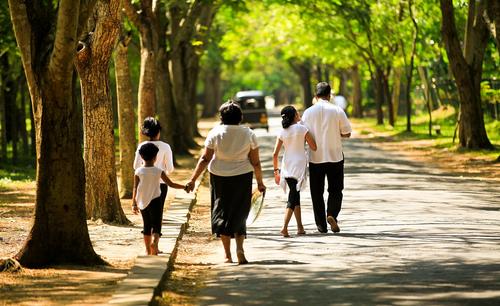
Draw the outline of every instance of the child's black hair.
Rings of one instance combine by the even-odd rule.
[[[156,157],[158,152],[159,152],[159,149],[155,144],[151,143],[146,143],[140,147],[139,152],[140,156],[142,157],[144,161],[151,161]]]
[[[141,128],[141,133],[146,136],[152,138],[156,137],[161,130],[161,126],[159,122],[155,118],[151,117],[146,117],[148,118],[145,118]]]
[[[292,125],[294,121],[295,117],[297,113],[296,109],[292,106],[285,106],[281,111],[282,123],[282,127],[285,129]]]

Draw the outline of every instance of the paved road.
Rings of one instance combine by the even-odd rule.
[[[259,138],[268,191],[263,215],[249,228],[245,254],[252,264],[244,266],[218,264],[213,267],[214,274],[200,294],[202,305],[278,305],[289,304],[312,305],[500,305],[500,186],[494,183],[453,176],[403,159],[380,150],[363,141],[355,139],[345,140],[346,172],[343,209],[339,218],[341,233],[318,234],[315,229],[309,192],[302,193],[303,219],[308,235],[283,238],[279,235],[285,204],[285,194],[273,184],[271,155],[277,129],[276,122],[268,135],[259,131]],[[295,222],[291,221],[290,234],[295,232]]]

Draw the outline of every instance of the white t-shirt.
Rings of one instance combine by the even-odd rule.
[[[144,141],[138,145],[137,149],[135,153],[135,158],[133,168],[137,169],[145,164],[139,153],[139,150],[143,144],[148,143],[152,143],[156,145],[159,149],[159,151],[157,155],[156,160],[154,165],[164,171],[167,175],[173,172],[174,170],[173,160],[173,156],[172,151],[170,147],[167,143],[160,141]],[[160,179],[160,183],[164,183],[163,180]]]
[[[247,127],[238,125],[225,125],[221,124],[213,128],[209,133],[205,141],[205,146],[210,149],[214,149],[214,155],[208,166],[208,170],[212,173],[219,176],[234,176],[244,174],[253,171],[253,167],[250,162],[248,155],[250,150],[258,147],[257,138],[254,132]]]
[[[309,151],[310,163],[338,162],[343,160],[343,156],[341,134],[347,134],[353,132],[350,123],[344,111],[339,106],[332,104],[325,100],[319,99],[317,103],[305,110],[302,117],[302,121],[316,141],[317,147],[317,151]]]
[[[138,205],[141,210],[145,209],[149,204],[152,200],[160,196],[161,194],[160,184],[158,182],[161,178],[161,173],[164,171],[156,166],[152,167],[147,167],[141,166],[135,170],[135,175],[137,175],[140,180],[137,188],[136,199]]]
[[[285,178],[293,178],[298,181],[297,186],[297,190],[304,190],[306,178],[307,156],[305,146],[305,136],[308,130],[304,125],[297,123],[281,131],[278,137],[283,142],[284,150],[281,167],[281,173],[280,171],[281,178],[280,185],[286,190],[286,185]]]

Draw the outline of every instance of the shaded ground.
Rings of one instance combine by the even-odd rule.
[[[191,293],[182,290],[181,296],[195,295],[197,299],[185,300],[177,304],[210,305],[281,305],[290,304],[313,305],[368,305],[372,304],[391,305],[495,305],[500,303],[500,241],[497,234],[500,230],[500,201],[496,195],[500,193],[496,178],[485,179],[466,176],[464,172],[448,167],[441,168],[436,165],[437,158],[427,157],[423,163],[419,155],[402,153],[401,146],[394,146],[398,151],[390,153],[390,148],[358,139],[346,141],[346,188],[344,194],[344,206],[340,219],[341,234],[316,234],[308,191],[302,194],[303,218],[308,235],[284,238],[279,235],[285,200],[283,193],[271,181],[272,166],[270,158],[275,136],[260,135],[261,153],[268,190],[265,209],[262,216],[249,229],[246,251],[250,264],[246,266],[222,263],[223,255],[219,241],[207,243],[208,238],[184,240],[181,245],[187,252],[178,258],[179,263],[173,276],[173,282],[182,282],[182,273],[191,273],[194,266],[198,276],[196,287]],[[209,216],[206,210],[202,216],[209,224]],[[295,224],[292,220],[290,232],[295,233]],[[198,197],[198,203],[203,205],[203,197]],[[197,250],[195,257],[190,254]]]
[[[89,232],[95,251],[110,263],[111,267],[89,267],[72,266],[42,269],[25,269],[17,273],[0,273],[0,305],[88,305],[105,303],[112,295],[116,287],[117,282],[126,277],[127,273],[134,264],[135,258],[145,252],[140,231],[142,220],[140,215],[134,215],[130,208],[132,200],[122,200],[122,206],[128,219],[133,222],[134,226],[113,226],[91,221],[88,222]],[[0,193],[0,258],[13,256],[22,246],[31,228],[35,194],[35,182],[17,182],[6,187],[2,186]],[[171,177],[175,181],[184,182],[189,178],[197,160],[193,157],[184,157],[176,156],[179,165]],[[168,208],[176,192],[184,192],[170,188],[165,207],[164,218],[168,213]],[[201,133],[205,133],[212,123],[207,126],[202,122],[200,126]]]

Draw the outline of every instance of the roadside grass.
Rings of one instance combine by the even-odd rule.
[[[0,192],[19,189],[25,188],[27,185],[32,183],[35,179],[36,174],[35,170],[32,166],[28,165],[23,166],[19,166],[8,164],[0,164]]]
[[[359,127],[359,131],[361,135],[368,136],[376,141],[388,141],[397,142],[411,140],[427,140],[417,149],[422,150],[442,149],[459,154],[465,153],[473,157],[480,157],[492,160],[500,159],[500,121],[485,116],[485,125],[489,140],[494,146],[494,150],[471,150],[458,147],[458,134],[454,143],[453,140],[456,124],[456,111],[451,107],[441,108],[432,112],[432,135],[429,136],[428,114],[423,114],[412,117],[412,132],[406,132],[406,117],[402,116],[398,116],[394,127],[389,125],[385,117],[384,125],[377,125],[375,118],[366,118],[360,119],[354,118],[350,119],[353,123]],[[435,133],[438,126],[441,134]]]

